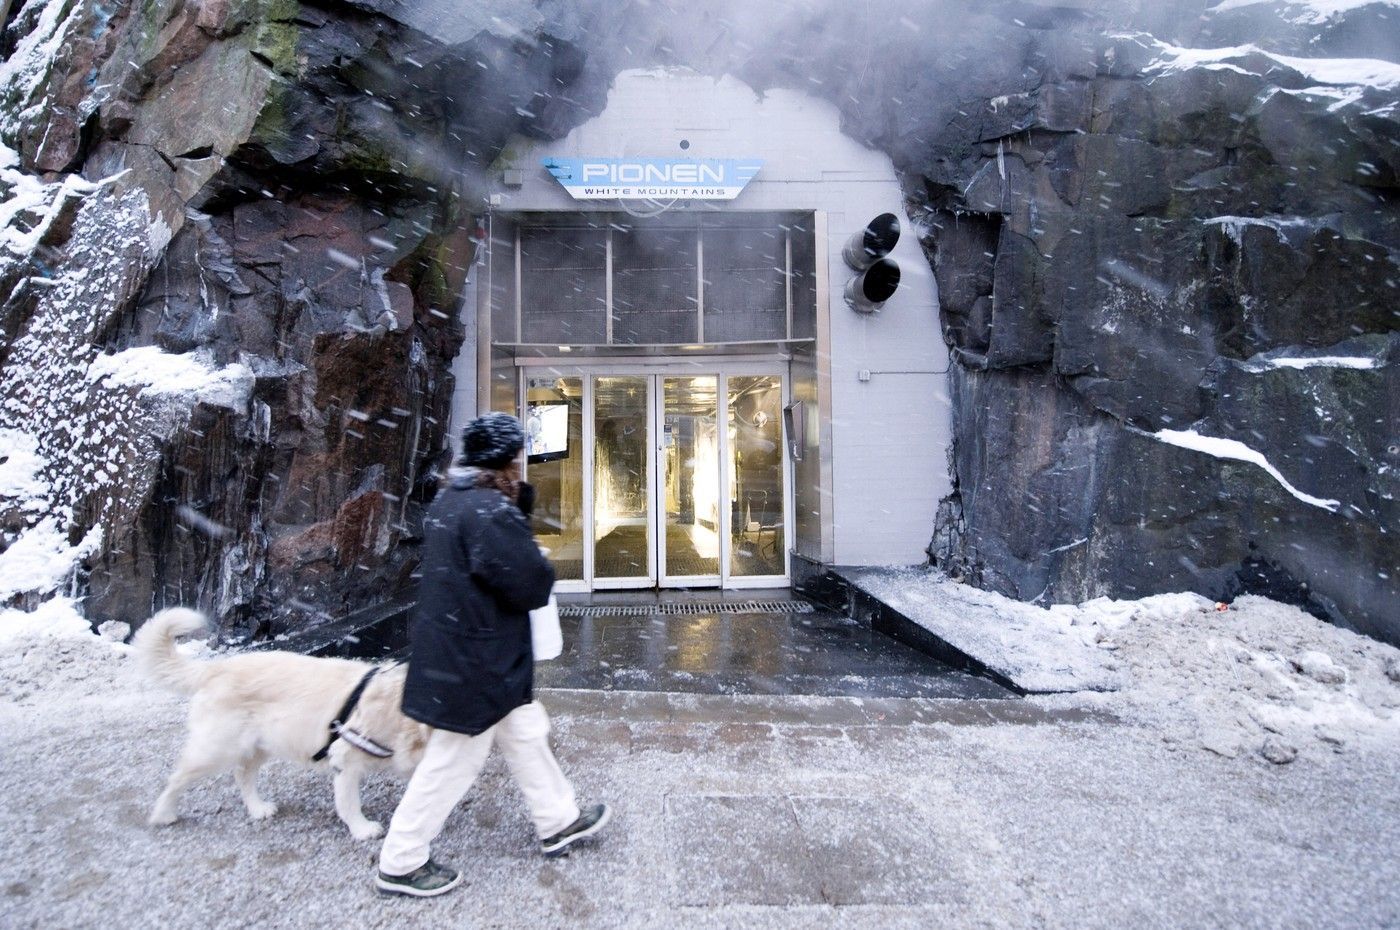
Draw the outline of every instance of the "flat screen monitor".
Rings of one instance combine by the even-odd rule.
[[[569,405],[566,401],[536,403],[528,405],[525,427],[527,460],[530,465],[569,457]]]

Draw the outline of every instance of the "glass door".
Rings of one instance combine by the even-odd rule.
[[[789,539],[788,474],[783,435],[784,380],[779,374],[720,364],[712,374],[554,371],[549,378],[529,377],[525,382],[528,477],[538,488],[533,528],[550,552],[565,590],[671,587],[775,587],[787,584]]]
[[[654,552],[653,513],[653,463],[651,431],[654,406],[652,376],[608,375],[593,378],[592,483],[592,575],[595,588],[653,587],[657,578]]]
[[[657,429],[658,478],[656,509],[661,517],[659,555],[661,586],[718,586],[721,578],[721,482],[717,376],[682,377],[657,376],[661,401]]]
[[[729,508],[725,587],[738,587],[787,582],[788,517],[786,469],[783,430],[783,383],[778,375],[727,376],[725,402],[727,429],[725,483]]]

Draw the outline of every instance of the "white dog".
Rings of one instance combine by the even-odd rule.
[[[175,608],[156,613],[136,634],[133,646],[148,675],[179,693],[192,695],[187,739],[173,774],[148,818],[156,826],[176,822],[178,796],[193,781],[232,770],[250,816],[257,821],[274,815],[277,806],[259,797],[255,782],[260,767],[269,757],[309,765],[331,736],[330,724],[372,665],[349,660],[311,657],[285,652],[250,653],[212,661],[195,661],[176,650],[175,638],[204,628],[206,618],[191,609]],[[352,732],[334,741],[324,759],[335,769],[334,796],[336,811],[356,839],[365,840],[380,836],[383,827],[362,814],[359,783],[366,772],[390,768],[407,775],[418,765],[430,728],[405,717],[400,710],[406,667],[399,665],[384,669],[370,680],[354,710],[343,724]],[[386,759],[370,753],[392,751]]]

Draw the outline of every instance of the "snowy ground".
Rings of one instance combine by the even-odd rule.
[[[720,927],[1136,926],[1378,927],[1400,925],[1400,889],[1391,878],[1400,847],[1400,742],[1394,729],[1400,688],[1385,672],[1400,654],[1264,600],[1244,599],[1235,610],[1148,619],[1126,610],[1101,629],[1128,682],[1120,692],[1010,701],[867,700],[578,692],[549,692],[560,754],[583,796],[613,801],[620,816],[598,845],[555,863],[537,857],[525,814],[498,761],[449,824],[437,853],[467,870],[466,888],[435,902],[383,901],[368,887],[375,846],[353,842],[333,813],[328,781],[321,774],[273,765],[263,775],[264,794],[283,807],[268,823],[249,823],[228,778],[192,789],[174,828],[149,829],[143,821],[181,741],[183,703],[140,680],[121,647],[88,635],[24,632],[14,612],[0,614],[0,724],[7,762],[0,770],[0,908],[6,927],[188,926],[327,927],[445,926]],[[386,817],[401,787],[386,778],[365,791],[370,814]]]

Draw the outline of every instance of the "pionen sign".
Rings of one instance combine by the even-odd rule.
[[[736,197],[761,168],[762,162],[757,159],[583,158],[551,158],[544,159],[544,165],[575,200],[612,199],[671,199],[730,200]]]

